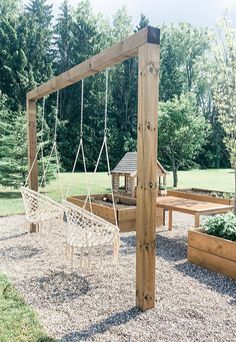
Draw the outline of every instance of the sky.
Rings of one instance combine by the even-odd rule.
[[[95,12],[101,12],[109,19],[111,19],[113,13],[124,5],[126,6],[130,15],[132,16],[134,26],[138,23],[141,13],[144,13],[150,19],[150,25],[155,26],[159,24],[172,22],[177,23],[185,21],[189,22],[195,26],[204,26],[213,27],[215,24],[218,17],[220,17],[224,9],[228,8],[230,17],[233,22],[234,27],[236,27],[236,0],[90,0],[92,7]],[[54,12],[57,13],[62,0],[47,0],[54,4]],[[76,6],[80,0],[68,0],[72,6]]]

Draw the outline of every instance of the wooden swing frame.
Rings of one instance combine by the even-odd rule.
[[[34,163],[37,151],[36,101],[48,95],[75,83],[134,56],[138,56],[138,112],[137,147],[137,194],[136,235],[136,306],[143,310],[152,309],[155,305],[155,270],[156,248],[155,244],[156,234],[156,207],[157,185],[156,172],[158,114],[159,80],[160,38],[160,30],[156,28],[148,26],[117,44],[104,50],[98,54],[92,57],[27,93],[28,151],[28,164],[29,170],[32,168],[29,179],[29,188],[38,192],[38,167],[37,162]],[[32,224],[30,232],[35,232],[35,228]]]

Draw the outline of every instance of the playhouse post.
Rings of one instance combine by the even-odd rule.
[[[156,207],[157,185],[157,140],[159,77],[159,54],[160,50],[159,45],[147,43],[139,47],[138,57],[139,59],[138,94],[138,122],[137,145],[137,202],[136,225],[136,306],[143,310],[152,309],[155,305],[155,268],[156,248],[155,244],[156,234]]]
[[[30,173],[28,183],[29,181],[29,188],[35,191],[38,191],[38,166],[37,159],[35,162],[35,159],[37,151],[37,137],[36,116],[36,101],[34,100],[27,100],[27,129],[28,151],[28,169]],[[30,227],[30,232],[35,232],[36,230],[36,226],[32,223]],[[33,168],[32,169],[33,162],[34,164]]]

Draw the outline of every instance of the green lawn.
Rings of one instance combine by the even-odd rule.
[[[4,275],[0,275],[0,342],[52,342],[56,340],[47,337],[43,331],[41,326],[34,313],[26,304],[23,299],[18,293],[11,285],[8,280]]]
[[[179,188],[189,188],[191,187],[215,190],[234,192],[234,175],[231,169],[219,169],[215,170],[201,170],[181,171],[178,173],[179,177]],[[0,215],[7,215],[24,212],[23,205],[19,191],[10,189],[0,188]],[[86,193],[86,179],[84,173],[69,174],[71,173],[63,173],[61,176],[61,180],[63,187],[63,192],[66,193],[68,185],[70,184],[70,189],[69,194],[77,195]],[[94,179],[93,173],[88,173],[89,182],[93,179],[94,186],[92,188],[91,193],[100,193],[109,191],[110,187],[109,182],[109,178],[106,173],[97,173]],[[60,185],[59,178],[46,187],[49,196],[57,200],[60,200]],[[170,173],[168,177],[168,187],[172,187],[172,174]]]

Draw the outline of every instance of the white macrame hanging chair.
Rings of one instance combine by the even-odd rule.
[[[54,140],[50,155],[46,166],[46,168],[44,164],[43,145],[44,147],[43,138],[43,134],[45,106],[45,97],[43,100],[42,128],[41,133],[41,140],[34,160],[32,164],[26,180],[25,185],[20,188],[21,193],[25,209],[25,215],[26,225],[29,229],[30,224],[35,224],[37,233],[41,230],[44,225],[51,227],[56,224],[58,230],[60,228],[63,222],[64,212],[62,205],[48,197],[28,188],[27,185],[30,175],[38,158],[39,152],[41,151],[43,174],[42,179],[40,187],[46,184],[46,176],[49,165],[52,158],[53,152],[55,152],[57,167],[58,175],[59,173],[59,162],[57,148],[56,138],[57,134],[58,116],[59,91],[57,93],[57,106],[55,122],[55,129]],[[62,184],[61,186],[61,194],[62,192]],[[60,182],[61,185],[61,179]]]
[[[28,224],[35,224],[38,232],[42,229],[43,225],[48,224],[52,227],[53,223],[55,224],[55,221],[58,221],[59,224],[63,221],[63,217],[64,211],[63,207],[53,200],[48,197],[30,189],[26,187],[22,187],[20,188],[24,204],[25,210],[25,219]]]
[[[73,266],[73,262],[74,248],[78,248],[80,256],[81,268],[85,267],[84,258],[86,254],[88,258],[87,267],[91,268],[91,258],[92,252],[96,251],[100,253],[100,262],[99,267],[102,266],[103,253],[106,248],[113,247],[113,256],[116,260],[118,256],[119,248],[119,228],[98,216],[87,210],[79,207],[65,200],[63,204],[68,222],[67,223],[68,234],[66,248],[66,254],[70,259],[72,268]]]
[[[91,184],[89,188],[87,181],[88,194],[83,208],[74,205],[65,199],[61,205],[50,198],[26,187],[30,174],[41,150],[43,159],[43,143],[42,140],[28,175],[25,186],[20,188],[26,212],[26,219],[27,223],[34,223],[39,231],[44,224],[55,224],[55,219],[66,228],[66,254],[70,259],[73,268],[73,263],[74,249],[78,247],[80,254],[80,259],[82,269],[86,265],[90,270],[91,264],[91,257],[93,250],[100,251],[100,266],[102,266],[103,254],[104,248],[112,246],[114,258],[117,258],[119,249],[119,231],[116,214],[113,190],[112,191],[112,200],[116,225],[113,224],[92,213],[92,208],[90,194]],[[102,145],[94,172],[96,173],[103,150],[105,148],[109,176],[110,174],[110,168],[107,144],[107,108],[108,86],[108,71],[106,74],[106,90],[105,113],[105,124],[103,144]],[[58,175],[60,170],[56,139],[57,135],[58,114],[59,92],[57,92],[57,110],[55,124],[55,130],[54,141],[46,168],[43,166],[43,174],[42,181],[40,186],[45,185],[45,179],[48,167],[54,151],[56,156]],[[81,122],[80,143],[77,151],[72,173],[74,173],[80,151],[82,151],[84,170],[87,177],[87,172],[83,144],[83,90],[84,84],[82,79],[81,114]],[[90,204],[90,211],[85,209],[88,199]],[[84,264],[84,257],[86,254],[88,258],[88,262]],[[61,195],[63,199],[62,185],[60,178],[61,191]],[[45,99],[44,98],[43,113],[43,121],[44,115]],[[66,224],[64,221],[64,214],[66,214]],[[69,186],[68,186],[66,198],[69,192]]]
[[[116,211],[113,191],[111,182],[113,208],[114,210],[115,225],[103,219],[92,212],[92,207],[90,195],[90,190],[93,184],[88,185],[88,180],[87,185],[88,193],[83,208],[73,204],[67,200],[63,201],[63,206],[66,214],[67,222],[67,235],[66,254],[70,259],[71,265],[73,268],[73,262],[74,250],[75,248],[79,249],[80,259],[80,265],[82,269],[86,265],[90,270],[91,264],[91,256],[94,251],[98,251],[100,255],[100,261],[99,265],[101,268],[102,264],[104,251],[107,247],[113,247],[113,255],[115,259],[117,259],[119,250],[120,239],[119,234],[119,230],[117,222]],[[107,144],[107,115],[108,81],[108,72],[106,72],[106,87],[105,110],[105,120],[104,137],[102,145],[94,171],[94,176],[95,176],[103,150],[105,149],[109,177],[110,175],[110,168]],[[87,172],[83,144],[83,95],[84,85],[82,80],[81,112],[81,120],[80,143],[77,152],[72,172],[74,172],[80,151],[82,152],[83,165],[87,181]],[[90,206],[90,211],[86,209],[87,201],[89,201]],[[84,257],[87,256],[87,263],[85,262]],[[67,194],[69,193],[69,185],[68,187]],[[94,182],[95,177],[92,178]]]

